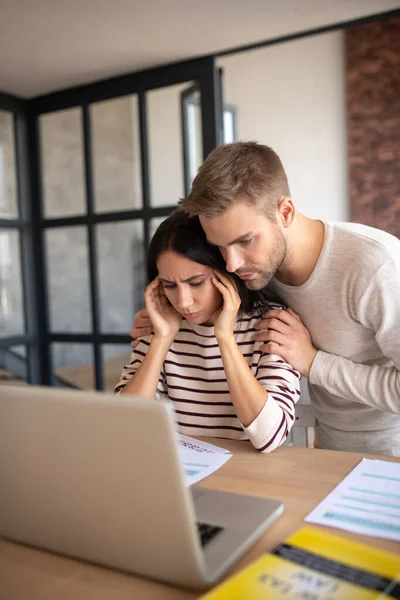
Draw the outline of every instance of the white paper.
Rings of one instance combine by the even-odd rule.
[[[201,458],[197,455],[195,460],[185,459],[184,462],[184,469],[186,485],[190,486],[215,472],[233,456],[230,454],[208,454],[210,455],[205,455]]]
[[[367,535],[393,540],[400,541],[400,464],[378,460],[363,459],[339,485],[306,517],[305,521],[322,525],[329,526]]]
[[[215,445],[186,436],[178,433],[178,440],[181,447],[185,449],[190,449],[194,451],[199,453],[230,454],[230,451]]]
[[[202,441],[196,440],[190,437],[178,434],[178,439],[181,457],[183,464],[186,486],[190,486],[213,473],[229,460],[232,456],[228,451],[217,446]]]

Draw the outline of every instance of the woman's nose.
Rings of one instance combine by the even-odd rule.
[[[178,304],[179,309],[183,310],[188,308],[192,306],[193,302],[191,291],[188,289],[183,288],[179,291]]]

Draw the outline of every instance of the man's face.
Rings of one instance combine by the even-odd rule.
[[[253,290],[262,289],[268,284],[285,259],[287,251],[286,240],[282,231],[277,223],[272,221],[254,206],[248,204],[244,201],[239,201],[231,206],[219,216],[212,218],[200,216],[200,221],[209,242],[217,246],[226,262],[227,270],[238,275],[244,281],[247,288]]]

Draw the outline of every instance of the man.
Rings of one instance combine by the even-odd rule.
[[[264,341],[262,349],[280,356],[309,379],[309,390],[316,417],[316,445],[320,448],[376,453],[400,456],[400,241],[385,232],[358,224],[341,224],[312,220],[297,212],[291,198],[286,175],[280,159],[271,148],[252,142],[239,142],[216,148],[201,167],[195,179],[189,196],[180,203],[183,209],[191,215],[198,215],[209,242],[219,247],[229,270],[243,279],[249,289],[260,289],[268,285],[290,308],[285,311],[268,311],[260,322],[257,339]],[[142,311],[136,318],[132,335],[138,337],[148,332]]]

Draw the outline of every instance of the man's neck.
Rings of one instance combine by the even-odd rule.
[[[290,229],[287,241],[288,245],[287,251],[287,255],[284,262],[276,273],[275,276],[278,281],[286,285],[297,286],[303,285],[310,277],[315,267],[321,252],[324,240],[324,226],[321,221],[313,220],[297,213],[296,218]]]

